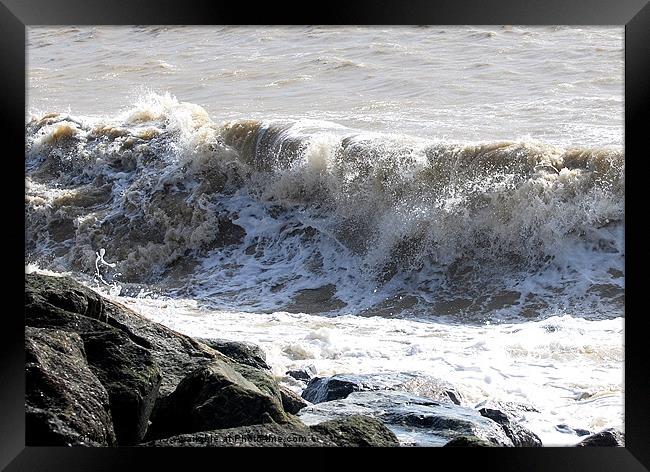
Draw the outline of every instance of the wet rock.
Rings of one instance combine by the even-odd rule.
[[[161,399],[173,391],[187,373],[216,359],[227,360],[225,356],[199,342],[159,324],[153,323],[125,306],[106,299],[90,289],[67,277],[57,277],[34,274],[26,274],[25,301],[26,325],[77,332],[81,335],[113,327],[123,332],[136,344],[150,351],[158,365],[162,378],[158,395]]]
[[[331,377],[321,378],[317,377],[312,379],[303,392],[302,397],[313,403],[317,403],[345,398],[351,393],[356,391],[401,390],[424,396],[428,398],[460,404],[462,396],[451,385],[441,380],[428,377],[424,378],[413,374],[403,373],[382,373],[380,374],[364,374],[360,375],[350,374],[338,374]]]
[[[115,329],[84,334],[83,340],[87,359],[91,369],[106,389],[109,395],[111,412],[116,436],[119,445],[135,445],[144,437],[158,393],[161,377],[157,364],[149,351],[133,343],[127,335]]]
[[[280,394],[276,397],[263,386],[259,387],[225,362],[215,361],[208,365],[192,371],[180,382],[175,391],[165,398],[154,411],[148,437],[154,439],[190,432],[195,432],[273,422],[280,423],[287,422],[287,417],[282,407]]]
[[[512,442],[505,434],[500,426],[490,419],[483,417],[474,409],[456,405],[450,402],[437,401],[398,391],[383,390],[353,392],[344,399],[324,402],[312,405],[301,410],[298,417],[306,423],[312,425],[326,420],[335,419],[358,414],[376,418],[391,430],[403,445],[434,446],[441,446],[460,436],[473,436],[499,446],[513,446]]]
[[[281,404],[282,402],[281,388],[275,378],[271,375],[270,371],[259,369],[244,364],[232,363],[228,363],[233,369],[247,380],[254,384],[260,390],[276,400]]]
[[[252,343],[231,341],[221,339],[195,338],[199,341],[205,344],[211,348],[227,356],[236,361],[256,368],[270,370],[270,368],[266,362],[266,354],[260,347]]]
[[[477,404],[477,409],[482,416],[492,419],[502,427],[504,432],[512,441],[516,447],[542,447],[542,443],[540,439],[537,435],[520,424],[529,413],[540,413],[534,406],[528,404],[517,402],[506,402],[491,400],[487,400]]]
[[[356,447],[374,447],[378,446],[383,447],[398,446],[399,442],[394,434],[378,420],[365,416],[357,415],[353,415],[340,419],[322,422],[312,426],[310,429],[315,432],[330,439],[339,446]]]
[[[483,416],[491,419],[500,425],[505,433],[511,440],[515,447],[542,447],[542,442],[538,436],[518,423],[513,416],[497,409],[485,408],[480,408],[479,413]]]
[[[495,445],[491,443],[478,438],[474,436],[459,436],[445,444],[443,447],[495,447]]]
[[[624,434],[619,430],[612,428],[608,428],[596,433],[589,435],[576,445],[576,447],[624,447],[625,443]]]
[[[114,446],[116,442],[113,424],[111,419],[108,393],[92,371],[85,358],[83,343],[79,335],[69,332],[27,327],[25,332],[26,362],[26,442],[27,446]]]
[[[580,437],[585,436],[592,434],[592,432],[588,430],[579,428],[573,428],[565,424],[559,424],[555,425],[555,429],[560,432],[564,434],[572,434]]]
[[[379,422],[370,418],[358,416],[353,416],[344,419],[326,422],[310,427],[296,423],[291,423],[279,425],[272,423],[179,435],[146,443],[142,446],[155,447],[231,447],[235,446],[258,447],[332,447],[336,446],[365,447],[376,447],[397,446],[398,442],[393,434]]]
[[[307,382],[311,380],[315,376],[317,371],[316,371],[315,367],[311,365],[300,369],[290,370],[286,372],[286,376],[287,375],[297,380]]]
[[[350,379],[340,376],[345,378],[338,378],[334,377],[322,378],[318,377],[311,380],[302,394],[302,398],[312,403],[318,403],[345,398],[354,391],[360,391],[362,387],[361,383],[355,380],[350,375]]]
[[[310,403],[305,400],[299,395],[286,387],[280,386],[280,391],[282,403],[284,410],[288,413],[293,414],[297,414],[301,409],[310,405]]]
[[[315,289],[304,289],[297,292],[293,299],[293,302],[283,308],[286,311],[292,313],[321,313],[341,309],[347,305],[335,296],[336,288],[335,284],[329,284]]]

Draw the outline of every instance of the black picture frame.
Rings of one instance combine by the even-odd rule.
[[[626,199],[626,253],[625,388],[625,424],[626,446],[622,448],[453,448],[419,449],[401,448],[389,451],[402,460],[414,454],[425,462],[407,462],[405,466],[421,464],[436,468],[439,458],[461,470],[471,462],[505,471],[641,471],[650,469],[650,372],[647,347],[648,321],[640,295],[644,287],[642,255],[644,238],[643,197],[647,149],[645,128],[650,121],[650,6],[646,0],[537,0],[526,2],[519,0],[475,0],[329,1],[325,4],[261,2],[254,6],[249,2],[146,0],[0,0],[1,76],[3,101],[3,167],[7,171],[2,183],[5,195],[3,209],[6,241],[3,253],[5,268],[1,350],[0,425],[0,467],[10,471],[37,470],[96,471],[191,467],[204,467],[199,460],[212,467],[239,466],[237,462],[226,462],[225,455],[245,466],[252,456],[252,449],[122,448],[45,448],[25,447],[24,402],[24,317],[23,299],[24,279],[15,276],[24,270],[24,227],[20,231],[20,221],[24,222],[24,201],[20,194],[24,184],[24,130],[26,82],[25,71],[25,28],[30,25],[223,24],[406,24],[625,25],[625,111]],[[280,467],[310,467],[320,459],[334,467],[345,465],[334,460],[331,450],[310,451],[305,462],[296,460],[297,454],[279,448],[254,451],[265,456],[275,453]],[[382,458],[386,450],[373,450],[366,458]],[[14,310],[5,303],[10,299],[17,304]]]

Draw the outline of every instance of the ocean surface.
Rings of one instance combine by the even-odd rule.
[[[287,369],[313,365],[319,374],[408,372],[452,382],[471,405],[489,398],[535,405],[525,423],[548,445],[567,445],[580,440],[571,429],[623,428],[624,222],[623,27],[438,27],[28,27],[26,138],[26,270],[69,274],[151,318],[187,334],[256,342],[266,351],[275,373],[282,378]]]

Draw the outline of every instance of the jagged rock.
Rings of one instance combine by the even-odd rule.
[[[511,440],[515,447],[542,447],[542,443],[539,437],[534,433],[518,423],[514,416],[498,409],[486,408],[482,408],[477,411],[483,416],[491,419],[500,425],[505,433]]]
[[[311,365],[300,369],[290,370],[286,372],[286,376],[287,375],[297,380],[307,382],[311,380],[316,374],[316,368]]]
[[[220,339],[196,338],[200,342],[240,363],[246,364],[256,368],[270,370],[270,368],[266,362],[266,354],[260,347],[252,343],[235,341],[231,341]]]
[[[118,445],[135,445],[143,438],[146,432],[149,419],[157,398],[161,377],[157,364],[149,351],[133,343],[125,333],[114,329],[84,334],[83,339],[87,358],[92,370],[104,386],[109,394],[111,413]]]
[[[77,333],[83,341],[88,364],[109,394],[114,429],[119,445],[134,445],[145,435],[149,418],[157,397],[161,376],[156,361],[148,349],[151,344],[114,317],[120,308],[89,289],[67,278],[28,275],[26,286],[26,325],[58,329]]]
[[[495,445],[491,443],[473,436],[460,436],[446,443],[443,447],[495,447]]]
[[[555,425],[555,429],[559,432],[566,434],[572,434],[581,437],[590,435],[592,432],[588,430],[580,428],[573,428],[565,424],[559,424]]]
[[[102,297],[94,291],[67,277],[57,277],[34,274],[27,274],[25,289],[26,326],[44,327],[76,332],[81,334],[113,327],[125,333],[135,344],[150,350],[159,368],[162,378],[159,390],[160,400],[172,392],[187,373],[216,359],[227,360],[222,354],[187,336],[183,335],[161,325],[150,321],[126,307]]]
[[[362,447],[379,446],[383,447],[398,446],[399,443],[395,435],[379,421],[375,419],[359,415],[354,415],[339,419],[324,422],[311,426],[311,430],[330,439],[339,446],[355,447]]]
[[[310,403],[305,400],[299,395],[286,387],[280,386],[280,391],[282,402],[283,407],[286,412],[292,414],[297,414],[301,409],[310,405]]]
[[[389,428],[399,438],[401,445],[442,446],[456,437],[472,435],[499,446],[513,446],[512,442],[505,434],[500,426],[492,420],[482,416],[474,409],[456,405],[448,401],[437,401],[416,396],[405,392],[384,390],[385,391],[367,391],[353,392],[344,399],[318,403],[302,409],[298,417],[307,424],[311,425],[327,420],[359,414],[376,418]]]
[[[307,387],[302,393],[302,397],[306,400],[312,403],[317,403],[346,398],[350,394],[355,391],[360,391],[363,385],[350,377],[349,379],[344,376],[335,376],[323,378],[319,377],[314,378],[308,383]]]
[[[27,327],[25,343],[26,349],[26,445],[33,446],[113,446],[117,443],[109,410],[109,398],[108,393],[87,364],[82,340],[77,334],[63,331]]]
[[[588,436],[576,445],[576,447],[624,447],[625,441],[624,434],[618,430],[613,428],[609,428]]]
[[[259,382],[261,376],[257,377],[259,387],[225,362],[215,361],[210,364],[195,370],[186,376],[179,384],[175,391],[165,398],[154,411],[148,437],[154,439],[190,432],[195,432],[272,422],[283,423],[289,421],[282,407],[280,394],[274,395],[272,390]],[[243,365],[251,371],[255,369]],[[256,375],[263,372],[257,369]]]
[[[291,423],[279,425],[272,423],[194,433],[174,436],[145,443],[143,446],[154,447],[231,447],[235,446],[258,447],[299,447],[368,446],[372,447],[397,446],[398,442],[393,434],[379,422],[370,418],[355,416],[339,420],[331,421],[310,427],[296,423]]]
[[[419,396],[424,396],[428,398],[460,404],[461,395],[449,384],[438,379],[420,377],[413,374],[403,373],[382,373],[380,374],[364,374],[360,375],[350,374],[338,374],[327,378],[316,377],[311,380],[302,394],[303,398],[313,403],[317,403],[346,398],[351,393],[357,391],[398,390],[414,393]]]

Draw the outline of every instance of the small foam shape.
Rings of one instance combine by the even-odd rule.
[[[99,266],[102,264],[112,268],[116,267],[116,263],[109,263],[104,260],[104,256],[106,252],[104,248],[101,248],[96,254],[95,266],[96,270],[95,274],[104,284],[109,285],[103,278],[101,274]]]

